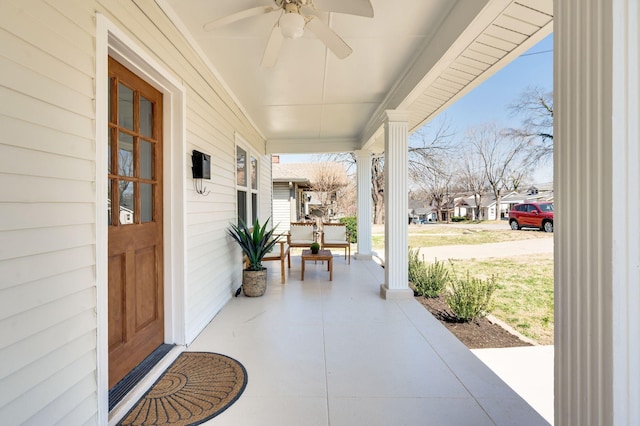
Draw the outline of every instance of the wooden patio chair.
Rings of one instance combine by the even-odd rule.
[[[290,225],[290,229],[287,235],[287,243],[290,248],[310,248],[310,245],[315,241],[314,236],[314,224],[311,222],[292,222]],[[290,268],[290,251],[288,254],[288,265]]]
[[[321,249],[330,248],[345,248],[345,260],[348,260],[348,264],[350,264],[350,236],[346,229],[346,225],[341,223],[323,223],[323,231],[321,235]]]

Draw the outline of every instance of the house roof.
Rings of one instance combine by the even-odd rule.
[[[272,182],[292,182],[309,185],[313,183],[316,173],[335,173],[341,175],[346,179],[346,172],[342,164],[334,162],[325,162],[321,163],[278,163],[272,164]]]
[[[272,165],[272,182],[293,182],[310,184],[309,163],[279,163]]]

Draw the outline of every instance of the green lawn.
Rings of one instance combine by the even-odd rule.
[[[486,277],[496,274],[498,285],[495,295],[495,307],[493,315],[509,324],[524,335],[533,339],[541,344],[553,344],[554,314],[554,298],[553,255],[530,255],[498,259],[494,258],[482,260],[473,259],[465,260],[457,260],[452,263],[460,275],[469,270],[473,276]]]
[[[495,274],[498,282],[498,289],[495,294],[495,307],[493,315],[509,324],[524,335],[533,339],[542,344],[553,344],[554,314],[554,299],[553,254],[498,258],[457,260],[452,262],[459,274],[466,274],[467,268],[473,276],[485,278]],[[473,223],[468,227],[460,228],[443,225],[409,230],[409,247],[430,247],[448,245],[472,245],[539,238],[551,238],[550,234],[534,230],[525,231],[473,229]],[[384,249],[384,235],[373,235],[374,250]]]

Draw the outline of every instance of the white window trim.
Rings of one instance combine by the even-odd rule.
[[[256,219],[253,215],[253,205],[252,194],[256,194],[257,197],[256,206],[255,206],[258,218],[260,211],[260,194],[259,196],[261,163],[260,156],[243,137],[236,133],[235,136],[235,156],[234,156],[236,167],[235,174],[236,196],[238,191],[245,191],[246,195],[247,225],[254,223]],[[237,174],[237,151],[238,147],[244,150],[247,156],[245,166],[246,186],[238,185]],[[251,160],[253,157],[256,161],[256,188],[253,190],[251,183]],[[236,199],[236,219],[238,216],[238,205]]]

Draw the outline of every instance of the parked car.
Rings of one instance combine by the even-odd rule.
[[[553,207],[553,203],[549,202],[545,203],[524,203],[516,205],[514,207],[509,213],[509,221],[511,229],[516,230],[527,227],[528,228],[538,228],[546,232],[553,232],[554,212]]]

